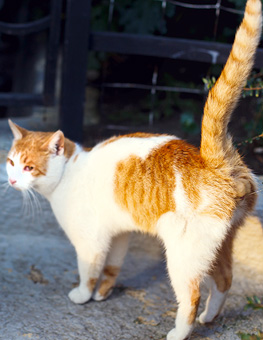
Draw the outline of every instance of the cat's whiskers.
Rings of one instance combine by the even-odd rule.
[[[29,190],[24,190],[22,191],[23,199],[23,206],[22,206],[24,213],[26,216],[30,216],[31,215],[33,220],[35,219],[37,215],[40,215],[41,207],[38,199],[36,194],[35,193],[32,188],[27,189]]]
[[[10,187],[9,183],[8,182],[4,182],[4,184],[3,182],[0,186],[2,192],[2,188],[3,190],[2,194],[6,194],[6,193]]]
[[[22,210],[25,216],[26,214],[26,216],[30,215],[33,210],[32,205],[31,199],[29,195],[28,191],[22,191],[23,202],[22,205]]]
[[[263,191],[263,186],[262,188],[250,193],[249,194],[249,195],[253,195],[262,193]]]
[[[263,190],[262,188],[262,190],[256,191],[255,194],[262,194]],[[253,193],[249,194],[252,195],[253,195]]]
[[[35,191],[31,188],[28,191],[28,193],[32,203],[32,209],[35,205],[36,209],[36,215],[40,215],[41,209],[41,204],[40,204],[38,196]]]

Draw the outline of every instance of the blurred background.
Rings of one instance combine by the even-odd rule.
[[[33,120],[45,122],[44,128],[51,129],[61,128],[68,137],[90,146],[114,134],[123,134],[135,131],[143,131],[172,133],[199,146],[202,113],[207,93],[220,73],[229,53],[236,29],[241,22],[246,0],[192,0],[184,1],[162,0],[53,0],[49,1],[33,0],[0,0],[0,119],[27,117]],[[254,70],[243,93],[243,97],[230,125],[230,130],[234,134],[236,145],[257,174],[263,173],[263,144],[261,136],[263,129],[262,96],[262,79],[263,55],[260,47]]]

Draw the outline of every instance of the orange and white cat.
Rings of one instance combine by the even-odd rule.
[[[261,33],[261,0],[248,0],[243,21],[236,35],[232,50],[220,77],[209,94],[204,110],[201,145],[200,150],[173,136],[140,133],[110,138],[90,150],[86,150],[64,137],[62,132],[49,133],[28,131],[9,121],[14,137],[14,141],[7,160],[7,169],[10,185],[19,190],[35,190],[48,199],[59,223],[76,249],[80,279],[80,284],[69,293],[69,298],[75,303],[82,304],[91,299],[104,300],[111,292],[127,251],[129,231],[147,232],[160,238],[165,246],[170,280],[179,303],[175,326],[167,335],[167,340],[181,340],[189,337],[193,328],[200,297],[199,283],[207,277],[210,284],[210,292],[205,309],[198,318],[201,323],[211,322],[220,312],[231,284],[232,272],[232,243],[236,230],[243,222],[246,215],[253,209],[256,199],[256,185],[252,175],[233,146],[231,138],[227,133],[228,122],[253,65],[253,61]]]

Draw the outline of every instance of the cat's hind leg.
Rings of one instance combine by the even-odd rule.
[[[214,279],[213,277],[208,277],[208,281],[209,295],[207,299],[205,309],[200,315],[197,320],[202,324],[209,323],[213,321],[220,313],[222,309],[228,293],[228,289],[225,289],[227,290],[221,292],[218,287],[217,283]]]
[[[209,289],[209,295],[206,302],[205,310],[201,314],[198,319],[201,324],[212,322],[220,313],[222,309],[232,282],[232,247],[234,235],[233,233],[229,233],[229,234],[224,241],[219,251],[215,262],[209,274],[210,274],[206,281]]]
[[[175,322],[175,326],[167,335],[167,340],[183,340],[188,338],[193,330],[200,299],[200,276],[198,270],[194,267],[196,258],[194,258],[195,255],[193,247],[189,247],[188,242],[185,237],[180,237],[177,232],[176,229],[169,228],[170,230],[167,234],[163,233],[163,239],[166,250],[167,264],[168,271],[172,286],[175,293],[178,304],[178,308]]]
[[[228,225],[220,220],[204,216],[196,216],[186,219],[184,215],[169,213],[162,216],[158,223],[158,233],[162,240],[166,249],[167,262],[167,266],[172,286],[176,295],[178,306],[177,314],[175,322],[175,328],[170,331],[167,336],[167,340],[181,340],[188,339],[194,327],[200,296],[200,291],[199,287],[201,282],[210,269],[216,254],[217,245],[223,241]],[[212,232],[211,225],[213,226]]]
[[[175,327],[167,335],[167,340],[183,340],[188,338],[193,330],[198,308],[200,299],[200,281],[199,277],[186,277],[178,275],[181,271],[177,265],[173,265],[168,259],[168,268],[169,274],[174,291],[175,292],[178,304],[178,308],[175,323]]]
[[[129,233],[124,233],[126,234],[121,234],[115,237],[112,241],[111,248],[108,255],[102,274],[101,278],[98,284],[94,296],[93,294],[93,299],[97,301],[101,301],[106,299],[110,295],[112,291],[124,260],[126,254],[128,249],[129,241]]]

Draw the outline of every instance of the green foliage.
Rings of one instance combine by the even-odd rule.
[[[242,94],[243,98],[248,97],[259,97],[263,95],[263,82],[262,78],[263,74],[261,73],[254,73],[247,81],[247,83],[243,90]],[[206,88],[206,90],[210,90],[214,85],[216,81],[215,77],[207,77],[202,79],[204,84]]]
[[[196,123],[196,118],[197,114],[200,114],[200,106],[194,99],[188,100],[178,92],[171,92],[167,91],[169,92],[165,92],[165,98],[160,99],[160,112],[162,112],[163,116],[168,118],[173,115],[175,111],[181,112],[180,119],[180,124],[183,131],[190,134],[196,134],[200,133],[200,124]],[[196,89],[196,84],[189,82],[185,83],[185,82],[176,81],[171,75],[166,73],[163,77],[163,79],[160,83],[165,86],[174,87],[184,88],[184,87]]]
[[[110,24],[111,30],[123,31],[128,33],[149,34],[157,33],[162,34],[166,34],[166,19],[172,17],[175,12],[175,7],[168,2],[165,11],[163,15],[161,2],[152,0],[120,0],[115,2],[113,17]],[[92,26],[93,30],[108,30],[109,1],[103,0],[101,1],[93,1],[92,8]]]
[[[263,297],[261,300],[259,297],[255,296],[251,297],[247,297],[247,306],[246,304],[245,309],[251,308],[255,310],[262,309],[263,309]]]
[[[244,333],[240,332],[236,334],[240,337],[241,340],[262,340],[263,338],[263,333],[260,331],[259,330],[257,334],[252,334]]]
[[[108,22],[109,2],[110,1],[104,0],[102,1],[93,1],[92,4],[91,17],[91,21],[92,29],[95,31],[103,31],[107,30]]]
[[[216,81],[216,79],[214,76],[210,78],[209,77],[203,78],[202,79],[203,82],[205,86],[205,89],[208,91],[213,87]]]
[[[180,123],[184,131],[193,134],[195,134],[199,132],[199,128],[195,121],[194,114],[191,112],[183,112],[180,117]]]
[[[254,97],[252,96],[258,97],[263,95],[263,86],[262,73],[254,73],[248,80],[243,92],[243,97],[248,97],[246,96]]]
[[[142,108],[144,104],[145,103],[139,102],[137,106],[136,107],[132,105],[125,105],[124,107],[120,107],[115,110],[114,111],[114,112],[108,114],[107,116],[110,122],[115,123],[123,123],[130,122],[133,124],[147,124],[149,119],[147,113],[149,113],[149,111],[148,110],[146,114]]]
[[[246,4],[246,0],[228,0],[229,2],[234,4],[235,8],[240,10],[244,10]]]
[[[91,21],[91,26],[94,31],[108,31],[108,30],[121,32],[143,34],[165,34],[167,30],[166,27],[166,19],[172,17],[175,12],[175,7],[169,3],[167,3],[165,14],[163,14],[162,9],[161,2],[153,0],[120,0],[115,2],[112,19],[109,24],[109,8],[110,0],[95,0],[92,2]],[[107,59],[107,55],[106,53],[90,51],[89,56],[89,69],[97,70],[97,71],[101,70],[102,65]]]
[[[164,34],[166,33],[166,22],[165,17],[172,17],[175,11],[175,7],[168,3],[165,13],[165,16],[163,16],[161,6],[161,2],[150,0],[122,0],[118,2],[117,1],[115,10],[119,18],[119,24],[123,31],[130,33],[147,34],[159,33]]]
[[[251,308],[255,310],[262,309],[263,309],[263,297],[261,300],[259,297],[255,296],[251,297],[247,297],[247,304],[245,307],[245,309]],[[237,333],[241,340],[263,340],[263,333],[262,331],[258,331],[257,334],[252,334],[240,332]]]
[[[248,139],[244,142],[250,142],[248,143],[252,144],[252,142],[257,140],[258,141],[262,139],[263,137],[262,130],[263,132],[263,119],[262,108],[258,109],[260,110],[254,112],[253,116],[252,116],[250,121],[247,121],[244,125],[244,127],[247,133]]]
[[[245,122],[243,126],[247,133],[248,138],[238,145],[242,145],[251,144],[255,141],[263,140],[263,109],[262,105],[263,101],[263,82],[262,78],[263,74],[261,73],[253,73],[247,81],[247,83],[243,90],[242,95],[243,98],[250,97],[254,97],[258,98],[257,102],[255,103],[256,107],[253,111],[252,115],[250,120]],[[208,91],[213,87],[216,81],[215,77],[210,77],[212,78],[207,77],[202,79],[206,89]]]

